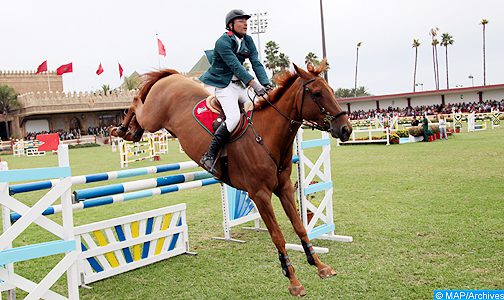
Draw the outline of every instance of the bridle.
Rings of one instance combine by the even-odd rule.
[[[304,104],[305,93],[310,93],[311,100],[316,103],[319,108],[322,115],[324,115],[324,123],[322,126],[316,122],[310,121],[305,121],[305,122],[294,119],[291,118],[281,111],[271,102],[270,102],[268,97],[263,97],[264,100],[272,107],[282,116],[289,121],[290,125],[289,130],[292,133],[294,125],[304,125],[318,130],[325,131],[329,132],[331,127],[330,122],[348,113],[346,111],[342,111],[336,114],[332,114],[327,111],[320,103],[319,98],[311,92],[307,85],[318,79],[313,77],[311,80],[303,81],[302,88],[302,96],[300,112],[300,116],[302,119],[302,112]],[[272,159],[275,164],[277,168],[277,173],[279,174],[283,171],[284,167],[280,162],[281,161],[277,162],[273,154],[264,143],[262,138],[257,132],[250,117],[248,117],[248,123],[250,124],[254,134],[256,142],[260,144],[265,150]]]
[[[294,124],[299,125],[304,125],[317,130],[329,132],[331,127],[330,122],[342,116],[347,114],[347,112],[343,110],[336,114],[332,114],[327,111],[322,105],[318,97],[312,93],[310,89],[306,86],[308,85],[318,79],[317,78],[313,78],[303,82],[302,86],[303,88],[301,98],[302,96],[300,111],[300,115],[302,119],[302,112],[304,105],[305,93],[309,93],[311,98],[315,103],[318,107],[322,115],[324,115],[323,124],[322,126],[316,122],[310,121],[309,120],[303,121],[299,121],[291,118],[286,115],[281,111],[272,103],[271,103],[267,97],[263,97],[269,105],[273,107],[277,112],[290,122],[290,131],[292,131],[292,127]]]

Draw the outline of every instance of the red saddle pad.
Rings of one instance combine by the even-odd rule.
[[[212,135],[214,134],[214,130],[212,125],[219,116],[219,114],[215,113],[208,108],[206,104],[206,99],[202,99],[194,108],[193,111],[193,115],[197,122]],[[247,129],[249,124],[242,115],[242,119],[237,128],[232,132],[231,139],[230,137],[231,142],[236,140],[240,138]],[[252,111],[248,111],[246,116],[251,117],[252,115]]]
[[[206,104],[206,99],[204,99],[198,103],[194,108],[193,113],[193,115],[198,122],[212,134],[214,133],[214,128],[213,130],[212,123],[220,116],[216,113],[215,113],[208,108]]]

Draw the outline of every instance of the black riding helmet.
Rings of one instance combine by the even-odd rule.
[[[244,17],[248,20],[251,16],[247,14],[242,10],[238,9],[232,9],[226,16],[226,21],[225,26],[226,24],[226,29],[230,30],[229,26],[228,25],[230,22],[237,18]]]

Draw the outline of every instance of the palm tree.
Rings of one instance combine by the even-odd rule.
[[[357,97],[357,76],[358,66],[359,50],[360,46],[361,48],[362,42],[358,42],[356,46],[356,62],[355,77],[354,88],[355,94],[354,92],[354,97]]]
[[[270,41],[266,43],[265,50],[266,58],[264,62],[266,68],[271,70],[274,74],[275,73],[276,65],[279,49],[279,47],[276,42],[272,41]]]
[[[104,95],[108,95],[108,94],[110,91],[110,86],[106,84],[103,84],[101,88],[103,92]]]
[[[310,63],[316,66],[320,64],[320,62],[316,54],[312,52],[310,52],[306,55],[305,60],[305,65],[308,65]]]
[[[7,117],[11,111],[16,109],[20,107],[20,103],[16,100],[18,95],[12,87],[5,85],[0,85],[0,108],[3,115],[6,130],[7,138],[8,140],[10,137],[9,127],[8,124]]]
[[[448,33],[443,33],[441,39],[442,37],[441,45],[445,47],[445,51],[446,67],[446,75],[447,85],[447,89],[449,89],[448,64],[448,47],[449,45],[453,45],[454,41],[452,36]]]
[[[279,71],[281,71],[287,68],[289,68],[290,64],[290,60],[289,57],[285,54],[284,53],[280,53],[278,57],[277,67],[279,68]]]
[[[279,47],[277,43],[273,41],[269,41],[266,45],[265,54],[266,54],[265,65],[266,68],[272,71],[273,76],[280,72],[284,69],[289,67],[290,63],[289,57],[283,53],[279,52]]]
[[[437,50],[437,46],[439,42],[436,37],[439,30],[439,28],[435,27],[430,30],[430,34],[432,38],[432,42],[431,44],[433,48],[432,50],[433,56],[434,73],[435,81],[435,86],[438,91],[439,87],[439,74],[438,61]]]
[[[485,49],[486,43],[485,39],[486,33],[486,25],[490,22],[486,19],[482,19],[481,23],[479,24],[483,26],[483,73],[484,85],[486,85],[486,53]]]
[[[413,42],[412,47],[415,48],[415,55],[414,72],[414,79],[413,88],[413,92],[415,92],[416,80],[417,62],[418,52],[418,48],[420,45],[420,43],[418,39],[414,39]]]
[[[129,91],[130,90],[138,89],[140,86],[142,82],[142,79],[140,75],[135,71],[130,76],[126,76],[125,75],[123,85],[122,83],[121,88]]]

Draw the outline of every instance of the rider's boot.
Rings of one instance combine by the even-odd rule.
[[[230,136],[230,133],[227,128],[225,122],[222,122],[220,126],[216,130],[210,144],[208,151],[201,158],[200,162],[210,173],[214,174],[214,168],[217,156],[220,150],[223,146],[228,140]]]

